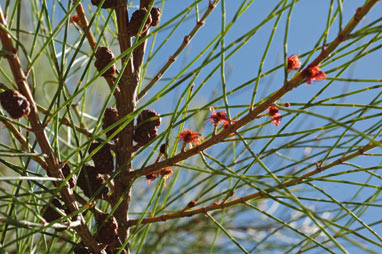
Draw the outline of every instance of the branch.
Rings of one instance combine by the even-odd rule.
[[[196,24],[195,26],[189,34],[184,37],[183,41],[180,46],[175,52],[172,56],[170,56],[167,62],[161,69],[147,85],[138,95],[138,99],[140,99],[147,94],[147,93],[161,78],[167,70],[176,60],[176,59],[179,55],[190,42],[199,29],[203,26],[206,19],[216,6],[218,0],[213,1],[215,2],[209,4],[208,8],[202,17]]]
[[[14,47],[11,38],[6,30],[7,24],[3,15],[2,7],[0,7],[0,37],[4,50],[12,53],[7,58],[10,67],[19,90],[27,99],[29,101],[31,110],[28,117],[37,141],[42,151],[45,155],[46,162],[48,166],[48,171],[51,176],[58,178],[65,179],[62,173],[57,159],[51,147],[47,136],[44,130],[44,126],[39,119],[37,108],[25,76],[22,70],[20,61],[17,55],[17,51]],[[80,215],[78,218],[81,223],[75,229],[81,237],[86,245],[95,253],[105,253],[94,239],[86,225],[84,218]],[[72,213],[79,209],[73,197],[72,189],[65,185],[60,191],[60,192],[65,203]]]
[[[34,227],[45,228],[64,229],[74,228],[79,226],[82,223],[79,221],[74,221],[69,223],[68,225],[64,224],[56,223],[52,224],[48,227],[45,227],[49,224],[43,224],[31,222],[23,220],[20,220],[9,218],[0,217],[0,223],[3,223],[12,225],[18,228],[36,228]]]
[[[282,187],[289,187],[303,183],[309,181],[309,177],[322,172],[337,165],[344,164],[342,163],[363,154],[367,151],[372,149],[378,146],[370,143],[353,153],[342,157],[324,166],[317,166],[316,169],[309,172],[296,179],[286,180],[277,185],[273,187],[232,200],[228,202],[216,203],[211,204],[211,205],[191,210],[182,210],[177,212],[154,217],[147,218],[142,220],[139,224],[148,224],[157,222],[166,221],[172,219],[187,217],[202,213],[204,214],[211,211],[224,209],[238,204],[244,204],[250,200],[268,197],[268,194]],[[138,219],[128,221],[129,226],[137,225],[140,220]]]
[[[268,97],[269,98],[260,104],[246,115],[235,123],[222,130],[221,132],[193,148],[184,152],[179,153],[173,157],[163,161],[146,166],[145,168],[133,171],[124,176],[125,181],[129,181],[133,178],[149,174],[163,168],[174,165],[179,162],[184,160],[222,141],[226,138],[233,134],[240,128],[258,117],[259,114],[264,111],[273,103],[295,88],[307,81],[304,75],[304,70],[300,70],[300,72],[292,79],[284,84],[285,85]],[[328,44],[327,48],[322,51],[320,55],[309,64],[307,68],[310,66],[314,66],[318,65],[332,53],[340,43],[347,39],[347,37],[354,28],[378,0],[371,0],[362,7],[358,8],[353,18],[349,22],[347,26],[338,34],[335,40]]]

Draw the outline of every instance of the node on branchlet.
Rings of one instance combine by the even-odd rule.
[[[108,215],[107,213],[100,213],[102,214],[98,214],[96,218],[96,222],[98,227],[97,229],[97,233],[96,237],[98,241],[107,245],[111,245],[114,241],[118,240],[118,224],[114,216],[110,216],[107,220],[105,219],[109,216]]]
[[[171,167],[166,167],[164,168],[159,171],[159,176],[160,174],[163,178],[168,179],[173,173],[173,169],[172,171]]]
[[[102,126],[104,130],[108,128],[110,126],[114,124],[118,121],[119,117],[117,109],[113,108],[106,108],[103,118],[103,124]],[[109,137],[115,132],[117,131],[118,127],[119,126],[117,126],[106,132],[106,136]],[[113,140],[116,140],[118,137],[118,135],[114,135]]]
[[[96,59],[95,64],[95,66],[100,73],[108,64],[109,64],[115,59],[114,55],[111,50],[107,47],[98,47],[98,48],[95,54]],[[110,68],[103,73],[102,76],[107,77],[111,77],[117,73],[117,70],[115,64],[113,64]]]
[[[106,143],[92,156],[92,159],[95,165],[96,171],[97,173],[104,174],[110,174],[113,172],[114,168],[114,159],[112,154],[110,144]],[[97,141],[91,144],[89,149],[89,153],[90,153],[103,143]]]
[[[188,209],[196,206],[197,205],[197,201],[193,200],[191,201],[187,204],[186,209]]]
[[[117,4],[118,0],[105,0],[102,6],[100,7],[104,9],[112,8],[116,8],[118,6]],[[95,6],[99,6],[99,5],[101,2],[101,0],[91,0],[91,3]]]
[[[63,216],[56,210],[58,209],[63,212],[64,212],[64,208],[63,206],[58,199],[53,199],[50,203],[50,204],[44,206],[41,210],[42,217],[48,222],[52,222],[61,218]],[[52,207],[52,206],[56,207],[56,209]]]
[[[1,104],[4,109],[11,117],[11,118],[16,119],[24,117],[29,115],[30,111],[30,104],[26,98],[26,97],[16,90],[12,90],[11,89],[7,90],[3,91],[5,92],[0,93],[0,100]]]
[[[152,7],[152,8],[150,12],[152,19],[151,26],[155,27],[155,26],[159,25],[161,13],[161,9],[158,7]]]
[[[160,126],[161,122],[160,115],[156,112],[153,110],[143,110],[139,115],[137,119],[137,123],[134,131],[133,140],[140,145],[145,145],[155,138],[157,137],[157,128]]]
[[[77,186],[82,189],[85,195],[86,196],[90,198],[91,197],[100,189],[101,189],[95,197],[95,199],[105,199],[107,195],[108,191],[108,188],[104,186],[105,182],[101,174],[99,174],[95,168],[95,167],[85,164],[81,171],[81,172],[78,177],[77,182]]]
[[[137,10],[132,14],[127,30],[129,36],[137,36],[137,35],[146,15],[147,11],[147,9],[146,8],[142,8],[138,10]],[[149,13],[145,24],[142,29],[141,33],[138,36],[139,36],[144,33],[148,30],[152,22],[152,18],[150,13]]]

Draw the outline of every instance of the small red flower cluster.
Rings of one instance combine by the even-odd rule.
[[[302,71],[302,75],[306,80],[307,84],[310,85],[312,81],[326,80],[326,73],[322,71],[321,70],[317,65],[314,66],[312,66],[308,67]],[[301,64],[300,60],[299,60],[298,56],[294,55],[293,55],[289,57],[288,56],[287,62],[288,66],[288,70],[286,71],[290,72],[292,70],[297,70],[300,68]]]
[[[212,107],[210,107],[210,111],[212,115],[208,117],[208,120],[214,123],[216,126],[222,123],[224,124],[226,121],[228,124],[228,120],[227,113],[224,111],[215,112],[214,108]]]
[[[321,70],[317,65],[315,66],[307,67],[302,73],[304,77],[307,81],[307,84],[310,85],[311,83],[311,81],[325,80],[326,78],[326,73],[321,71]]]
[[[179,138],[181,140],[186,144],[188,144],[192,143],[196,145],[198,145],[199,141],[198,140],[201,135],[199,132],[196,132],[192,130],[188,129],[186,129],[180,133]]]
[[[280,126],[281,118],[282,118],[278,108],[274,106],[270,106],[269,108],[268,106],[268,113],[271,118],[273,124],[274,124],[278,127]]]
[[[287,60],[288,68],[288,72],[290,72],[292,70],[298,70],[300,68],[301,64],[300,60],[299,60],[298,56],[294,55],[290,56]]]
[[[224,111],[215,112],[214,108],[210,106],[210,110],[211,114],[208,118],[209,121],[215,124],[214,125],[213,135],[215,135],[217,127],[219,124],[223,124],[224,129],[228,128],[229,124],[229,120],[226,112]],[[236,123],[238,121],[231,120],[231,125]]]

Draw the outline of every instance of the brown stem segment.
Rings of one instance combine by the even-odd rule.
[[[163,161],[146,166],[145,168],[133,171],[128,175],[124,176],[128,182],[133,178],[149,174],[163,168],[174,165],[179,162],[184,160],[222,141],[234,133],[240,128],[249,122],[257,118],[260,113],[264,111],[273,103],[292,90],[305,82],[304,70],[302,70],[292,79],[284,84],[285,85],[268,97],[269,98],[260,104],[246,115],[235,123],[224,129],[219,133],[197,146],[184,152],[179,153],[173,157]],[[366,14],[379,0],[371,0],[366,3],[362,7],[358,8],[354,16],[347,25],[337,36],[335,40],[328,44],[327,48],[322,51],[320,55],[309,64],[307,68],[310,66],[316,66],[329,56],[331,52],[333,52],[340,43],[347,39],[347,37],[350,33]]]
[[[136,91],[139,81],[137,76],[135,75],[131,56],[128,55],[122,58],[122,66],[127,65],[122,74],[122,77],[119,83],[121,94],[121,98],[120,102],[117,106],[120,119],[126,116],[135,110],[136,106]],[[129,236],[129,230],[127,223],[129,219],[128,214],[130,199],[130,189],[129,182],[125,182],[120,177],[116,177],[114,191],[111,198],[111,205],[114,207],[118,206],[114,213],[114,215],[118,223],[118,235],[123,243]],[[117,145],[117,169],[121,169],[121,175],[127,174],[131,168],[131,164],[130,160],[134,151],[133,140],[134,122],[132,121],[119,133],[119,141]],[[119,0],[118,8],[115,10],[116,12],[118,27],[118,36],[121,54],[131,47],[131,39],[127,30],[129,23],[128,14],[127,1]],[[119,205],[117,204],[121,199],[122,201]]]
[[[8,26],[7,25],[0,6],[0,23],[2,27],[0,27],[0,37],[4,50],[13,53],[7,57],[8,62],[16,83],[19,90],[29,101],[31,110],[28,117],[37,141],[43,153],[44,153],[46,162],[48,166],[47,169],[51,176],[64,179],[65,178],[59,168],[59,164],[44,130],[44,127],[39,118],[37,108],[25,76],[22,70],[20,61],[17,55],[17,51],[14,47],[11,38],[4,28]],[[87,227],[86,223],[80,214],[77,219],[81,222],[80,225],[74,228],[91,251],[95,253],[105,253],[100,247],[97,242],[93,237]],[[78,210],[78,206],[74,199],[72,190],[68,186],[64,186],[60,191],[64,202],[71,212]]]

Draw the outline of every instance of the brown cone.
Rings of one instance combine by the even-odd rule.
[[[95,197],[95,199],[105,199],[106,196],[108,192],[108,188],[104,186],[103,186],[105,182],[101,175],[97,173],[96,168],[89,165],[85,165],[82,169],[80,174],[78,177],[77,184],[83,191],[86,196],[90,198],[92,195],[102,187],[103,188]]]
[[[42,217],[49,223],[58,219],[62,217],[62,215],[58,212],[54,208],[49,205],[46,205],[41,209]],[[51,202],[51,204],[55,206],[58,209],[63,209],[63,207],[59,201],[60,200],[54,199]]]
[[[95,64],[95,66],[100,73],[108,64],[114,60],[114,56],[111,50],[107,47],[98,47],[97,51],[95,55],[96,59]],[[116,74],[117,72],[115,65],[113,64],[109,69],[102,74],[102,76],[106,77],[110,77]]]
[[[117,6],[117,0],[105,0],[101,8],[107,9],[108,8],[116,8]],[[95,6],[99,6],[99,5],[101,2],[101,0],[91,0],[91,3]]]
[[[102,174],[111,174],[114,169],[114,159],[112,154],[110,145],[107,142],[105,145],[92,156],[92,161],[93,159],[96,168],[96,172]],[[96,143],[92,143],[89,149],[89,153],[90,153],[95,149],[102,143],[99,142],[94,142]]]
[[[2,106],[12,118],[17,119],[26,116],[28,116],[30,112],[30,105],[28,101],[21,93],[16,90],[7,90],[1,93],[0,94],[0,101]]]
[[[156,137],[157,137],[157,127],[159,127],[161,122],[160,115],[156,112],[152,110],[143,110],[140,114],[137,119],[137,123],[136,127],[134,131],[133,140],[139,144],[140,145],[145,145]]]
[[[106,108],[103,119],[103,126],[102,126],[104,130],[118,121],[118,113],[117,109],[113,108]],[[110,137],[113,133],[117,131],[118,127],[114,127],[114,128],[107,132],[105,136]],[[113,137],[113,140],[116,140],[118,137],[118,135],[117,135]]]
[[[97,237],[98,241],[108,245],[112,243],[116,240],[118,239],[118,225],[116,220],[114,216],[112,216],[106,221],[105,221],[108,215],[109,214],[103,213],[97,216],[96,220],[98,228]]]
[[[66,165],[61,169],[63,174],[65,178],[69,176],[71,174],[71,170],[68,164],[64,164]],[[72,188],[76,185],[76,183],[77,181],[75,175],[73,175],[69,180],[68,182],[71,189]]]
[[[131,36],[136,36],[142,23],[147,12],[147,10],[146,8],[142,8],[142,9],[137,10],[133,13],[128,26],[127,31],[130,37]],[[140,35],[146,32],[149,28],[152,22],[152,18],[150,13],[147,18],[146,23],[143,27]]]
[[[151,17],[152,15],[152,19],[151,26],[153,26],[154,27],[158,25],[160,20],[161,10],[159,7],[152,7],[151,12],[150,10]]]

